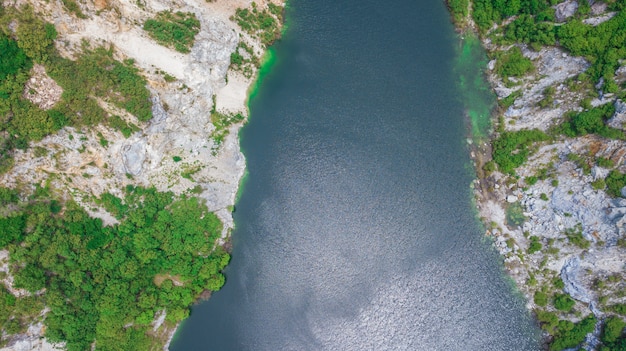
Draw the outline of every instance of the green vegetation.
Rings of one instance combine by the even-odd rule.
[[[612,168],[615,166],[614,162],[610,159],[605,158],[603,157],[599,157],[597,160],[598,167],[599,166],[605,168]]]
[[[177,323],[188,315],[189,307],[202,292],[219,290],[225,279],[219,272],[228,262],[230,256],[219,247],[214,248],[214,243],[221,233],[222,224],[197,198],[184,196],[175,199],[171,193],[161,193],[154,190],[128,186],[124,201],[109,194],[102,195],[101,203],[121,220],[119,225],[104,227],[101,220],[92,218],[74,202],[55,199],[50,188],[40,188],[25,201],[19,202],[9,190],[3,191],[7,200],[14,203],[13,208],[18,208],[0,219],[0,230],[4,233],[1,245],[10,251],[12,273],[15,278],[15,286],[34,292],[46,288],[33,302],[7,297],[0,299],[0,323],[8,323],[13,315],[19,322],[12,330],[23,328],[28,323],[19,319],[41,310],[42,304],[51,309],[45,318],[46,336],[50,341],[66,341],[68,350],[89,350],[95,339],[97,349],[147,350],[156,348],[150,324],[158,311],[167,310],[167,323]],[[17,305],[22,306],[25,302],[38,304],[24,312],[9,308]]]
[[[213,139],[216,147],[219,147],[222,143],[224,139],[229,133],[228,127],[233,124],[242,122],[245,118],[245,116],[239,113],[235,114],[226,114],[213,110],[211,114],[211,121],[216,129],[210,134]]]
[[[241,72],[246,77],[251,78],[256,68],[260,67],[260,62],[259,58],[255,55],[253,49],[244,42],[240,41],[236,50],[231,55],[230,59],[231,63],[230,68]]]
[[[490,28],[495,23],[499,23],[504,19],[512,16],[521,14],[536,15],[541,20],[545,19],[549,20],[553,11],[549,6],[554,5],[559,1],[555,0],[473,0],[473,11],[472,15],[480,30],[484,32]]]
[[[602,342],[609,347],[608,350],[614,349],[619,350],[623,350],[626,345],[626,339],[623,334],[624,334],[624,328],[626,327],[626,323],[620,318],[615,316],[611,316],[606,319],[602,333],[601,338]]]
[[[162,11],[157,14],[155,19],[148,19],[144,24],[144,30],[155,40],[160,44],[174,49],[182,53],[188,53],[193,45],[196,36],[200,29],[200,22],[193,13],[184,13],[179,11],[174,13],[170,11]]]
[[[575,347],[582,343],[587,335],[593,331],[597,320],[593,315],[589,315],[579,322],[575,323],[564,320],[559,321],[554,334],[554,338],[550,346],[550,351],[559,351]]]
[[[593,65],[586,71],[595,81],[602,77],[606,80],[612,80],[616,70],[619,66],[618,59],[626,57],[626,17],[626,10],[622,1],[616,1],[615,4],[621,7],[619,13],[611,19],[595,27],[590,25],[584,24],[580,19],[573,19],[564,25],[559,27],[557,31],[557,35],[560,45],[571,52],[574,55],[587,57]]]
[[[497,164],[501,172],[512,174],[516,168],[522,165],[527,159],[530,153],[529,148],[534,142],[544,141],[549,139],[548,135],[538,130],[524,130],[513,132],[503,132],[498,138],[493,141],[493,159]]]
[[[534,295],[534,302],[539,306],[543,307],[547,306],[548,301],[548,297],[546,293],[542,291],[536,291]]]
[[[87,18],[80,8],[79,4],[74,0],[62,0],[62,1],[64,5],[70,12],[75,14],[78,18],[84,19]]]
[[[266,47],[270,45],[281,36],[279,27],[282,8],[279,6],[271,4],[267,9],[259,10],[254,2],[252,2],[252,10],[244,9],[237,9],[235,15],[230,19],[237,23],[242,29],[252,36],[258,37]]]
[[[604,179],[601,179],[601,178],[591,182],[591,185],[593,189],[598,190],[602,190],[606,188],[606,184],[604,180]]]
[[[618,139],[625,140],[626,136],[623,131],[609,127],[605,123],[613,114],[615,110],[613,104],[607,104],[602,106],[596,107],[580,113],[575,114],[571,116],[558,127],[557,131],[570,137],[580,136],[590,134],[596,134],[611,139]]]
[[[0,33],[0,81],[5,79],[9,76],[15,76],[20,71],[28,71],[32,65],[32,61],[18,45],[17,42]]]
[[[543,108],[549,107],[553,105],[554,101],[555,87],[551,86],[544,89],[543,94],[544,95],[543,99],[539,101],[538,105]]]
[[[626,175],[616,170],[612,170],[605,179],[605,181],[607,188],[606,193],[614,197],[618,197],[622,196],[621,191],[626,185]]]
[[[508,82],[508,77],[521,77],[534,70],[534,66],[531,60],[523,56],[520,47],[515,46],[505,52],[499,52],[495,54],[496,62],[495,70],[500,77],[502,77],[505,82]]]
[[[558,310],[567,312],[571,310],[575,304],[575,301],[567,294],[556,294],[554,300],[554,307]]]
[[[530,238],[530,242],[528,250],[528,254],[532,254],[541,250],[542,249],[542,245],[539,240],[541,240],[536,236],[531,236]]]
[[[175,162],[179,162],[183,159],[179,156],[173,156],[173,161]]]
[[[584,237],[582,233],[582,226],[580,223],[575,226],[576,227],[568,228],[564,231],[564,234],[567,238],[570,243],[582,249],[588,249],[590,246],[590,242],[586,239]]]
[[[447,4],[450,11],[453,17],[454,22],[458,24],[463,23],[468,15],[469,4],[469,0],[447,0]]]
[[[6,289],[4,285],[0,284],[0,328],[8,334],[25,333],[30,322],[38,317],[44,307],[42,300],[39,296],[28,296],[17,298]],[[6,340],[1,340],[0,345],[5,346]]]
[[[591,170],[591,166],[589,160],[586,158],[577,154],[573,153],[569,153],[567,156],[567,160],[574,162],[578,168],[582,169],[583,173],[586,174],[590,174]]]
[[[544,45],[556,45],[555,27],[553,24],[545,22],[536,22],[535,17],[527,14],[522,14],[515,20],[506,27],[504,38],[507,42],[517,42],[529,44],[533,49],[537,51]]]

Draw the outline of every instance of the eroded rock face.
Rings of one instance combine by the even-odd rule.
[[[619,129],[626,130],[626,103],[620,100],[617,100],[614,105],[615,107],[615,112],[613,116],[609,120],[607,124],[611,127]]]
[[[577,1],[565,1],[555,6],[555,17],[558,22],[564,22],[568,18],[574,15],[579,6]],[[581,0],[584,1],[586,0]]]
[[[143,167],[143,163],[146,158],[146,150],[145,143],[141,140],[140,140],[128,145],[127,145],[122,148],[123,152],[122,156],[126,173],[136,176],[140,175]]]

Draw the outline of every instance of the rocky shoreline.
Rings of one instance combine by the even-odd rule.
[[[626,141],[592,134],[573,137],[555,134],[554,130],[570,118],[572,113],[580,113],[594,107],[612,105],[615,109],[606,124],[623,132],[626,110],[621,93],[605,93],[601,84],[589,87],[578,81],[592,65],[586,58],[573,56],[559,46],[544,46],[538,49],[523,43],[503,45],[493,43],[505,26],[518,18],[514,15],[479,36],[491,59],[486,70],[488,80],[498,98],[498,106],[492,118],[494,130],[489,140],[473,147],[472,152],[477,174],[474,190],[478,212],[495,247],[503,258],[506,269],[527,301],[527,308],[534,313],[544,332],[545,349],[560,350],[562,346],[555,341],[565,334],[558,321],[567,321],[579,326],[587,316],[594,316],[595,326],[579,343],[568,345],[587,350],[598,350],[607,339],[604,335],[608,319],[624,320],[624,313],[620,309],[626,301],[626,287],[624,280],[626,257],[626,193],[624,188],[618,196],[609,195],[605,182],[610,172],[626,173]],[[529,130],[538,130],[549,136],[528,148],[528,159],[511,172],[500,170],[493,161],[494,143],[502,140],[502,136]],[[535,67],[522,77],[503,77],[496,72],[501,55],[513,47],[520,47],[522,55]],[[596,27],[616,14],[608,11],[605,4],[590,2],[591,12],[582,22]],[[557,21],[562,22],[573,16],[579,4],[574,1],[566,1],[553,6]],[[469,14],[457,27],[460,32],[477,32],[477,27]],[[626,80],[626,66],[622,65],[615,73],[615,81],[622,86]]]
[[[93,203],[93,199],[107,192],[123,198],[123,190],[127,185],[153,187],[160,191],[172,191],[175,195],[192,194],[204,200],[208,210],[215,213],[224,224],[221,243],[225,246],[233,226],[232,212],[239,185],[245,170],[245,159],[239,148],[238,131],[246,121],[248,95],[268,44],[260,34],[242,29],[234,17],[238,9],[265,9],[269,6],[284,7],[285,0],[238,0],[234,1],[152,0],[132,2],[123,0],[100,0],[83,2],[80,6],[83,16],[70,14],[60,1],[48,2],[16,0],[4,2],[3,6],[21,7],[28,3],[39,16],[54,24],[58,34],[54,45],[66,57],[75,58],[85,44],[94,47],[104,46],[112,49],[118,60],[132,60],[147,80],[152,97],[152,119],[142,123],[134,116],[104,101],[98,101],[103,109],[137,125],[140,130],[127,137],[110,127],[100,126],[79,129],[67,127],[32,144],[30,148],[16,151],[14,168],[0,176],[0,184],[10,188],[47,183],[63,196],[79,203],[94,217],[101,218],[105,226],[117,223],[116,218]],[[165,9],[193,13],[200,22],[200,29],[188,55],[158,44],[147,35],[141,24],[148,18]],[[38,328],[29,328],[28,334],[15,336],[3,350],[51,350],[56,348],[43,339],[44,329],[40,322]],[[60,93],[41,66],[34,66],[39,76],[33,75],[31,90],[36,97],[52,106],[60,97]],[[153,334],[165,342],[165,351],[177,328],[157,318],[154,323]],[[7,251],[1,251],[1,270],[4,274],[3,282],[13,293],[21,293],[12,287]],[[245,71],[230,64],[234,55],[245,57],[250,64]],[[51,150],[48,156],[36,155],[40,149]],[[214,116],[234,120],[229,123],[214,120]]]

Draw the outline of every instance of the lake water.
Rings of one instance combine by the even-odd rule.
[[[287,12],[288,30],[275,48],[271,71],[264,75],[250,104],[252,118],[240,135],[247,161],[249,174],[236,208],[233,259],[226,271],[227,285],[208,301],[196,306],[171,345],[172,351],[359,350],[539,350],[538,331],[511,282],[506,278],[499,257],[484,237],[473,208],[470,186],[473,176],[466,140],[469,131],[462,102],[472,84],[460,84],[457,64],[462,45],[452,28],[443,1],[370,1],[290,0]]]

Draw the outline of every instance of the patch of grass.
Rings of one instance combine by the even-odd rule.
[[[188,53],[193,45],[196,36],[200,29],[200,23],[194,13],[163,11],[158,13],[154,19],[148,19],[144,24],[143,29],[155,40],[160,44],[174,49],[182,53]]]

